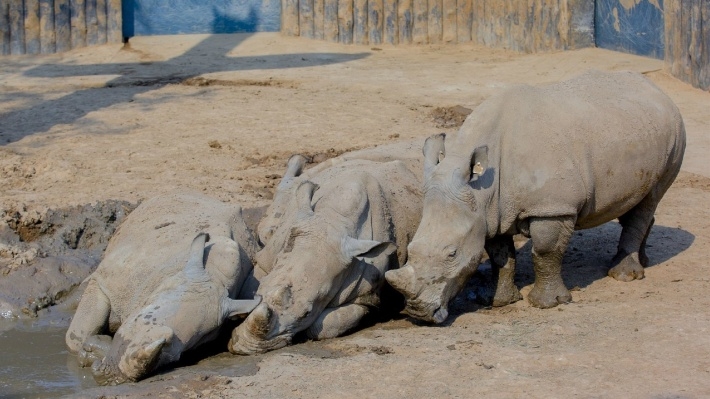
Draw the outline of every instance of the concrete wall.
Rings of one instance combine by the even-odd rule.
[[[665,28],[665,65],[672,75],[695,86],[705,90],[710,90],[710,0],[665,0],[664,8]]]
[[[493,47],[506,48],[524,52],[567,49],[594,46],[594,0],[282,0],[282,34],[357,44],[377,44],[384,43],[397,44],[458,43],[475,42]]]
[[[74,48],[110,42],[121,42],[121,0],[0,0],[0,54],[7,55],[49,53],[66,51]]]

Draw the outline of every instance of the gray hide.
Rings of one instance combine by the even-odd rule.
[[[103,384],[113,384],[141,379],[159,367],[178,360],[183,352],[213,339],[224,319],[249,313],[260,300],[234,300],[252,267],[251,261],[257,248],[255,239],[244,223],[240,207],[226,204],[198,193],[178,193],[159,196],[144,202],[126,218],[110,241],[102,261],[95,272],[87,280],[87,286],[65,338],[70,351],[79,353],[80,364],[92,367],[96,380]]]
[[[425,146],[425,192],[422,221],[409,247],[409,258],[407,266],[385,274],[389,283],[405,295],[407,302],[406,312],[417,318],[438,323],[446,320],[448,301],[460,291],[479,263],[484,249],[488,252],[498,279],[494,305],[503,305],[520,299],[520,293],[513,283],[515,256],[512,235],[520,233],[532,238],[535,284],[527,298],[534,307],[546,308],[570,301],[571,297],[561,278],[561,260],[573,231],[593,227],[618,218],[623,228],[618,248],[608,275],[624,281],[642,278],[647,259],[644,253],[645,241],[653,223],[656,206],[679,172],[685,147],[685,131],[680,113],[671,100],[642,75],[628,72],[606,73],[593,71],[571,80],[540,87],[523,86],[508,90],[485,101],[467,119],[455,139],[444,147],[444,136],[433,136]]]
[[[337,336],[356,326],[367,313],[380,307],[385,272],[406,262],[406,244],[415,231],[421,214],[420,180],[401,161],[375,162],[364,160],[348,160],[332,165],[307,179],[303,176],[295,181],[281,199],[290,198],[286,207],[280,206],[283,214],[266,245],[257,255],[257,266],[263,271],[258,292],[264,300],[242,324],[234,330],[229,346],[230,351],[237,354],[261,353],[288,345],[295,334],[304,331],[310,338],[321,339]]]

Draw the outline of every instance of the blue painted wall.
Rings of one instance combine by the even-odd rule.
[[[595,43],[599,47],[662,59],[664,55],[664,27],[663,0],[596,0],[595,19]]]
[[[125,37],[149,35],[201,33],[227,33],[269,31],[279,31],[280,25],[281,4],[279,0],[123,0],[123,31]]]

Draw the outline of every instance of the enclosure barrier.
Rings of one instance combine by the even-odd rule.
[[[674,76],[704,90],[710,90],[710,0],[665,0],[664,6],[665,34],[665,67]]]
[[[473,43],[525,52],[579,48],[594,46],[593,29],[594,2],[590,0],[282,0],[282,33],[293,36],[299,36],[344,43],[367,44],[400,44]]]
[[[104,43],[120,43],[122,39],[121,0],[0,0],[0,24],[1,54],[6,55],[31,54],[63,52],[75,48]]]

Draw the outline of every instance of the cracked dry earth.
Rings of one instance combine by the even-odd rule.
[[[226,201],[253,207],[267,205],[288,156],[297,151],[321,160],[345,151],[455,130],[455,123],[441,118],[476,106],[491,95],[513,84],[536,84],[563,80],[590,68],[641,71],[669,94],[681,109],[689,136],[682,172],[660,204],[647,250],[651,263],[643,280],[623,284],[606,277],[606,268],[616,248],[620,228],[614,223],[576,233],[563,262],[563,277],[573,296],[573,303],[548,310],[534,309],[524,301],[498,309],[478,305],[476,284],[490,272],[484,263],[480,275],[454,301],[451,315],[444,326],[419,325],[404,317],[376,324],[342,338],[321,342],[308,342],[263,355],[245,358],[222,352],[136,384],[84,389],[71,397],[338,398],[386,397],[587,398],[710,398],[710,176],[707,158],[710,148],[710,93],[694,89],[662,72],[662,61],[595,49],[526,56],[472,45],[369,48],[259,34],[134,38],[129,47],[104,46],[56,56],[4,58],[0,63],[0,204],[4,209],[62,207],[112,200],[135,202],[175,188],[199,189]],[[533,281],[529,244],[520,241],[517,284],[526,296]]]

